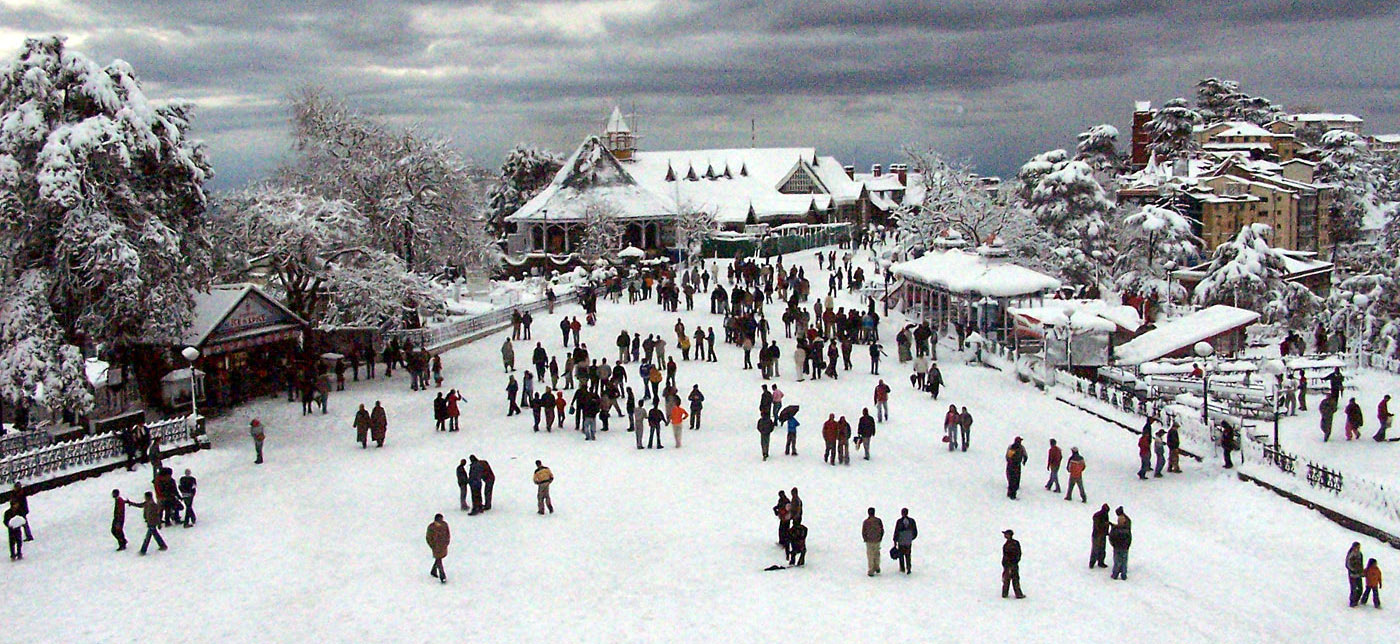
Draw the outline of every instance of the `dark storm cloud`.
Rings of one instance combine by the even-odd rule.
[[[811,144],[861,165],[892,160],[904,145],[931,144],[992,172],[1006,173],[1033,153],[1072,144],[1075,132],[1099,122],[1125,123],[1131,100],[1192,96],[1194,80],[1211,74],[1240,79],[1246,90],[1289,104],[1361,112],[1376,130],[1397,130],[1396,67],[1400,61],[1389,36],[1400,30],[1394,1],[1204,0],[1190,3],[1145,0],[886,0],[875,2],[816,0],[614,0],[380,2],[369,0],[273,0],[255,3],[197,0],[61,0],[45,3],[0,1],[0,34],[63,32],[75,46],[103,62],[119,57],[132,63],[155,97],[188,97],[200,104],[197,123],[221,166],[220,181],[234,183],[258,176],[285,150],[286,120],[279,103],[298,86],[317,83],[350,98],[358,107],[402,123],[415,123],[453,138],[466,154],[489,164],[520,139],[566,149],[597,128],[613,103],[639,104],[649,146],[746,145],[749,119],[756,120],[760,144]]]

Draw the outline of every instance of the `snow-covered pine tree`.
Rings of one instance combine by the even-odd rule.
[[[497,177],[488,194],[488,207],[491,227],[499,232],[502,220],[517,210],[547,186],[562,166],[562,159],[550,151],[532,147],[522,143],[508,152]]]
[[[1029,202],[1032,193],[1039,184],[1041,179],[1054,170],[1069,159],[1068,153],[1063,149],[1054,149],[1037,155],[1033,157],[1019,168],[1017,175],[1019,186],[1018,194],[1023,201]]]
[[[1115,266],[1117,286],[1124,291],[1136,294],[1159,303],[1184,298],[1186,294],[1181,285],[1170,280],[1170,273],[1197,260],[1200,255],[1201,240],[1193,234],[1190,219],[1166,207],[1147,205],[1124,218],[1117,262]]]
[[[79,348],[128,346],[140,341],[174,341],[189,324],[194,291],[209,286],[211,274],[210,248],[204,228],[206,201],[203,184],[212,174],[202,143],[188,136],[194,109],[182,101],[159,105],[148,100],[132,67],[119,59],[104,67],[65,46],[63,37],[27,39],[17,57],[0,66],[0,248],[0,301],[5,304],[0,326],[0,390],[9,401],[85,412],[90,406]]]
[[[1098,280],[1104,278],[1116,255],[1112,242],[1113,233],[1107,221],[1116,206],[1095,178],[1092,168],[1084,162],[1071,160],[1056,164],[1053,170],[1042,177],[1031,193],[1029,206],[1037,221],[1054,240],[1052,255],[1057,258],[1061,273],[1074,282],[1083,285],[1098,285]]]
[[[1201,305],[1225,304],[1260,312],[1268,321],[1300,324],[1308,318],[1316,298],[1302,285],[1283,281],[1286,271],[1283,252],[1269,245],[1271,229],[1266,223],[1245,224],[1234,238],[1216,248],[1210,261],[1206,276],[1195,288],[1194,300]]]
[[[1167,102],[1157,111],[1146,127],[1151,134],[1151,142],[1147,148],[1161,162],[1188,155],[1199,147],[1193,137],[1194,127],[1202,122],[1201,115],[1191,108],[1184,98],[1175,98]]]
[[[1385,180],[1365,140],[1354,133],[1342,130],[1331,130],[1321,137],[1318,148],[1323,153],[1315,174],[1318,181],[1336,186],[1337,192],[1329,216],[1330,233],[1334,242],[1349,242],[1358,238],[1366,221],[1387,222],[1396,212],[1396,204],[1386,201],[1381,194]]]
[[[1102,184],[1113,182],[1124,167],[1123,160],[1117,149],[1118,129],[1111,124],[1099,124],[1079,134],[1075,159],[1089,164]]]
[[[1220,79],[1212,77],[1198,81],[1197,88],[1196,110],[1205,125],[1226,121],[1245,121],[1262,126],[1276,119],[1283,111],[1266,98],[1253,96],[1241,92],[1238,81]]]

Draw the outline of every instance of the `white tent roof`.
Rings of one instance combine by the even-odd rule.
[[[1058,289],[1062,285],[1058,279],[1015,264],[989,260],[976,253],[953,250],[928,252],[918,259],[893,265],[892,269],[896,275],[917,283],[940,287],[955,293],[976,293],[996,297],[1011,297],[1041,293]]]

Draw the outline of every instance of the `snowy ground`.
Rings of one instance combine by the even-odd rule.
[[[894,421],[880,425],[871,460],[837,468],[822,464],[819,425],[828,410],[856,419],[876,383],[861,352],[840,381],[794,382],[787,340],[781,382],[790,403],[802,404],[801,457],[784,457],[776,434],[773,460],[760,462],[754,425],[760,381],[756,371],[739,371],[739,349],[719,346],[720,364],[679,363],[682,392],[697,381],[708,397],[704,430],[686,433],[684,448],[640,452],[619,425],[590,444],[572,431],[533,434],[528,414],[506,420],[498,334],[444,355],[447,384],[467,391],[461,434],[432,432],[430,393],[408,393],[406,377],[360,383],[331,399],[332,415],[301,418],[298,405],[267,399],[211,423],[216,447],[169,463],[201,477],[198,527],[166,529],[169,552],[115,553],[107,531],[112,487],[138,497],[148,479],[144,472],[112,474],[39,495],[31,501],[36,540],[4,574],[8,641],[236,641],[316,638],[332,641],[713,641],[964,641],[1311,642],[1346,634],[1351,642],[1391,641],[1396,631],[1393,613],[1346,608],[1343,552],[1357,536],[1300,507],[1227,476],[1214,464],[1183,463],[1186,474],[1145,482],[1137,481],[1135,437],[990,370],[943,359],[947,388],[938,403],[908,389],[907,369],[887,360]],[[867,506],[875,506],[889,531],[903,506],[921,523],[913,576],[906,577],[886,558],[884,576],[867,579],[859,528]],[[1091,514],[1101,502],[1124,506],[1135,521],[1130,582],[1086,569]],[[771,511],[776,490],[800,487],[811,532],[805,569],[763,572],[780,558]],[[1049,437],[1085,452],[1090,505],[1067,501],[1038,488]],[[584,342],[606,357],[620,327],[671,336],[675,317],[649,304],[601,306],[601,326],[584,329]],[[497,474],[495,510],[475,518],[458,511],[453,467],[470,452],[489,459]],[[360,450],[349,424],[355,404],[384,400],[392,423],[386,448]],[[999,598],[1000,532],[1012,527],[1024,546],[1024,602]],[[445,588],[427,574],[431,561],[422,535],[434,512],[445,512],[454,535]],[[949,402],[967,405],[976,417],[971,452],[949,454],[935,431]],[[1024,436],[1032,457],[1019,502],[1005,499],[1002,452],[1016,435]],[[536,516],[530,475],[535,458],[553,467],[557,515]],[[268,424],[267,464],[254,467],[245,427],[252,414]],[[539,317],[537,339],[558,352],[557,316]],[[1396,571],[1394,551],[1362,537],[1365,553]],[[681,319],[719,327],[707,304]],[[135,512],[126,525],[129,538],[142,536]],[[893,322],[881,331],[893,355]],[[526,363],[531,344],[519,344],[518,361]]]
[[[1361,441],[1345,441],[1345,420],[1343,410],[1339,409],[1334,419],[1332,439],[1324,443],[1320,427],[1320,417],[1317,407],[1325,392],[1310,391],[1308,398],[1309,411],[1299,411],[1295,416],[1282,416],[1280,423],[1280,442],[1285,450],[1351,474],[1362,476],[1391,489],[1400,490],[1400,468],[1395,467],[1400,460],[1400,442],[1377,443],[1371,439],[1379,427],[1376,413],[1378,404],[1386,393],[1395,396],[1390,406],[1392,413],[1400,413],[1400,376],[1376,369],[1365,368],[1354,370],[1357,375],[1347,385],[1339,405],[1343,409],[1353,396],[1364,411],[1364,422]],[[1271,434],[1273,427],[1271,421],[1258,421],[1258,432]],[[1393,423],[1387,437],[1400,439],[1400,428]]]

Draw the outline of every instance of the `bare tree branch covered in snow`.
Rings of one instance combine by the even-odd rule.
[[[907,248],[933,248],[936,240],[948,230],[954,231],[970,244],[974,246],[1000,234],[1012,216],[1010,204],[987,191],[967,164],[951,163],[933,150],[907,152],[914,162],[915,171],[911,176],[917,177],[923,190],[921,202],[901,207],[895,215],[900,239]]]
[[[677,211],[675,231],[676,237],[676,247],[684,252],[686,262],[700,254],[702,247],[703,241],[719,228],[718,222],[713,213],[708,210],[685,204],[679,204]]]
[[[91,407],[79,348],[102,344],[111,350],[143,341],[171,341],[189,325],[194,290],[207,287],[211,273],[210,250],[204,227],[206,200],[202,184],[212,175],[202,142],[189,138],[193,108],[182,101],[159,107],[148,100],[133,69],[121,60],[104,67],[67,48],[60,36],[27,40],[17,57],[0,66],[0,248],[0,304],[0,394],[10,401],[83,411]]]
[[[335,325],[399,325],[402,320],[399,309],[409,302],[436,310],[442,305],[429,280],[409,270],[404,262],[394,255],[368,247],[372,239],[369,221],[348,201],[327,199],[283,186],[260,186],[229,196],[220,202],[213,225],[223,253],[219,262],[225,278],[239,279],[250,269],[262,267],[268,271],[274,291],[279,291],[290,309],[313,323]]]
[[[359,113],[341,100],[315,88],[303,88],[291,101],[293,136],[299,159],[280,173],[279,181],[330,199],[350,201],[367,220],[371,236],[369,247],[399,256],[413,271],[432,272],[449,263],[478,268],[497,259],[486,225],[486,175],[462,159],[446,140],[426,135],[413,128],[398,128]]]

